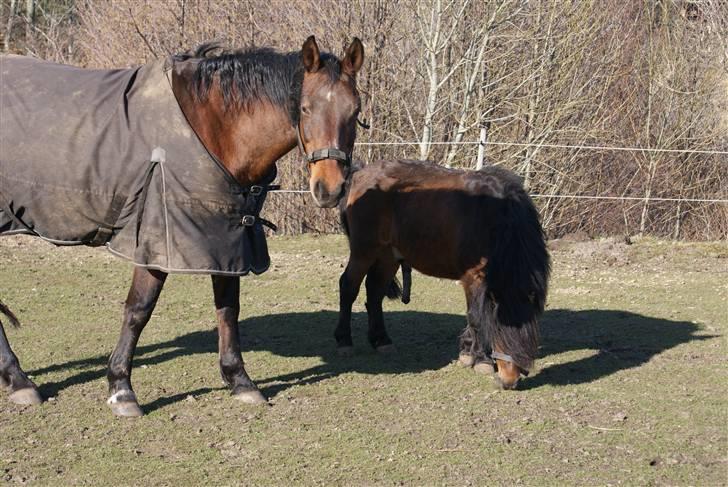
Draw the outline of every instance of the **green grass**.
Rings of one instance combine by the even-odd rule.
[[[105,362],[117,339],[131,268],[103,251],[83,248],[58,248],[27,238],[0,238],[0,297],[19,315],[24,327],[5,330],[22,364],[51,400],[33,409],[16,406],[0,395],[0,481],[60,485],[199,484],[486,485],[724,485],[728,482],[726,368],[728,245],[724,243],[671,243],[646,239],[629,246],[611,240],[553,244],[554,272],[548,308],[542,320],[543,337],[538,369],[515,391],[497,391],[492,379],[456,366],[456,338],[464,325],[464,299],[457,283],[414,275],[412,304],[387,303],[385,318],[398,352],[384,357],[369,350],[362,296],[354,307],[355,356],[338,358],[332,336],[337,314],[337,281],[347,255],[343,237],[271,238],[272,270],[261,276],[242,279],[241,323],[246,369],[272,403],[270,407],[252,407],[233,401],[219,379],[210,279],[202,276],[171,276],[138,348],[132,381],[146,415],[139,419],[115,419],[106,406]]]

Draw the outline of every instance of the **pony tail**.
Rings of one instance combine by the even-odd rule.
[[[538,348],[538,318],[544,309],[550,272],[550,260],[537,211],[528,195],[520,185],[510,187],[501,203],[490,238],[490,256],[485,271],[485,285],[478,302],[485,327],[486,343],[497,344],[509,352],[519,366],[527,370],[532,364]]]
[[[4,314],[8,319],[11,325],[16,328],[20,327],[19,321],[12,311],[0,300],[0,313]],[[2,322],[0,322],[0,326],[2,326]]]

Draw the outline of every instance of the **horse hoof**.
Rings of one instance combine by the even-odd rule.
[[[124,417],[140,417],[144,414],[138,403],[125,401],[126,402],[120,402],[110,403],[109,406],[115,416]]]
[[[138,417],[143,416],[143,412],[139,406],[134,392],[130,390],[121,390],[111,395],[106,404],[111,408],[112,412],[115,416],[126,417]]]
[[[475,361],[474,356],[469,354],[463,353],[462,352],[459,356],[458,361],[459,364],[464,367],[471,367],[474,365]]]
[[[383,355],[388,355],[392,354],[396,352],[396,347],[392,344],[384,344],[386,345],[381,345],[377,347],[376,346],[376,351],[379,353]]]
[[[488,362],[481,361],[473,366],[473,370],[477,373],[487,375],[494,374],[495,370],[492,364]]]
[[[10,383],[1,376],[0,377],[0,389],[7,389],[10,385]]]
[[[342,357],[350,357],[354,355],[354,351],[353,346],[341,346],[337,347],[337,354]]]
[[[233,394],[233,398],[244,403],[253,405],[264,404],[268,403],[266,399],[259,390],[246,390],[241,392]]]
[[[21,389],[10,394],[9,397],[10,401],[16,404],[21,405],[37,405],[43,402],[42,397],[36,388],[28,387],[27,388]]]

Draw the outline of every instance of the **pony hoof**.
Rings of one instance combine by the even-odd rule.
[[[458,358],[458,362],[461,366],[466,367],[471,367],[474,365],[475,361],[474,356],[469,354],[463,353],[461,353]]]
[[[1,376],[0,377],[0,389],[7,389],[10,385],[10,383]]]
[[[396,347],[392,344],[384,344],[386,345],[381,345],[377,347],[376,346],[376,351],[380,354],[384,355],[388,355],[392,354],[396,352]]]
[[[140,417],[144,414],[142,410],[136,402],[117,402],[109,404],[113,414],[120,417]]]
[[[341,346],[337,347],[337,354],[342,357],[350,357],[354,355],[354,351],[353,346]]]
[[[479,374],[489,375],[494,373],[495,371],[493,364],[486,362],[482,361],[477,363],[473,367],[474,371]]]
[[[244,391],[233,394],[233,398],[238,401],[248,404],[256,405],[261,404],[268,404],[266,399],[259,390],[244,390]]]
[[[16,404],[21,405],[37,405],[42,403],[43,401],[42,397],[38,391],[38,390],[32,387],[26,387],[28,388],[21,389],[10,394],[9,397],[10,401]]]

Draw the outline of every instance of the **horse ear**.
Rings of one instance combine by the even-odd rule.
[[[359,39],[355,37],[346,51],[345,56],[342,62],[342,68],[345,73],[353,77],[355,76],[362,66],[364,58],[364,48],[362,43]]]
[[[302,55],[304,67],[308,72],[313,73],[317,71],[320,67],[320,52],[314,36],[312,35],[307,38],[302,47]]]

